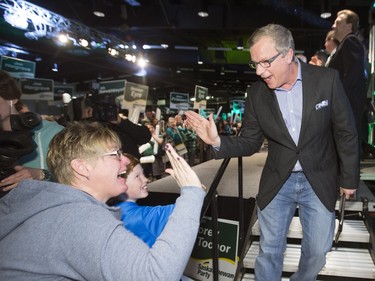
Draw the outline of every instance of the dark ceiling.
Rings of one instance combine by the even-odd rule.
[[[27,59],[42,58],[36,65],[36,77],[53,79],[58,82],[77,83],[78,91],[86,89],[81,82],[93,80],[99,77],[103,79],[126,79],[131,82],[148,85],[153,99],[161,97],[172,91],[193,93],[195,85],[209,87],[209,93],[215,96],[242,95],[247,87],[256,79],[255,74],[248,66],[249,55],[247,50],[237,50],[237,45],[241,42],[245,44],[249,35],[258,27],[271,23],[279,23],[291,29],[294,36],[297,50],[303,52],[308,57],[317,50],[323,48],[325,34],[331,27],[337,11],[344,8],[352,9],[359,14],[363,33],[367,36],[369,25],[369,11],[372,0],[327,0],[333,16],[327,20],[319,17],[322,5],[320,0],[207,0],[209,16],[203,19],[197,15],[202,0],[101,0],[106,17],[100,19],[92,14],[94,0],[30,0],[29,2],[116,38],[124,42],[136,44],[139,50],[143,44],[155,45],[167,44],[169,48],[141,50],[149,62],[146,77],[135,76],[136,67],[131,63],[111,57],[105,52],[100,53],[87,50],[76,50],[59,47],[51,41],[29,40],[16,32],[6,32],[7,28],[4,22],[0,31],[3,44],[21,47],[29,52]],[[60,72],[51,72],[52,63],[58,63]],[[197,65],[199,57],[204,63]],[[0,0],[3,3],[11,0]]]

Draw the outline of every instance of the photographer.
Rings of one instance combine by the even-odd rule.
[[[46,127],[44,120],[43,123],[39,115],[31,112],[20,113],[17,109],[16,105],[21,97],[21,93],[14,79],[6,72],[0,70],[0,167],[0,197],[8,191],[17,186],[20,181],[26,179],[35,179],[44,180],[49,178],[49,174],[45,162],[48,144],[51,139],[62,127],[57,124],[51,126],[55,129],[48,129],[48,134],[42,129]],[[37,137],[37,141],[32,140]]]
[[[141,158],[138,148],[141,145],[149,142],[152,136],[147,126],[135,124],[128,119],[126,115],[123,114],[119,115],[119,107],[116,103],[114,96],[111,94],[102,94],[94,93],[86,99],[83,111],[85,117],[94,121],[98,121],[106,125],[111,129],[116,132],[120,139],[122,146],[121,148],[124,153],[128,153],[138,158]]]

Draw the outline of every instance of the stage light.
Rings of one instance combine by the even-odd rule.
[[[321,12],[320,17],[324,19],[330,18],[331,16],[330,8],[330,4],[329,1],[331,0],[321,0]]]
[[[124,54],[126,55],[124,56],[127,61],[132,62],[134,63],[136,60],[136,59],[135,55],[134,55],[127,53],[128,54]]]
[[[113,56],[115,56],[119,54],[119,53],[116,49],[110,48],[108,48],[108,53]]]
[[[237,48],[236,46],[237,50],[243,50],[244,49],[243,42],[243,38],[238,38],[237,43]]]
[[[208,5],[207,0],[200,0],[198,14],[201,17],[207,17],[209,16],[208,9]]]
[[[65,34],[60,34],[58,37],[58,38],[60,42],[66,44],[68,40],[68,36]]]
[[[105,14],[103,8],[103,1],[101,0],[94,0],[93,7],[93,14],[98,17],[105,17]]]
[[[86,39],[81,38],[80,40],[79,38],[79,44],[83,47],[88,47],[89,43]]]
[[[141,57],[137,59],[137,65],[141,67],[142,68],[143,68],[147,65],[148,61],[145,59]]]
[[[199,55],[198,54],[198,58],[197,63],[200,65],[204,64],[203,63],[203,61]]]

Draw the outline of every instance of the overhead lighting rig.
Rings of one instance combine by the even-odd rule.
[[[81,48],[94,50],[97,49],[105,49],[110,56],[117,57],[135,63],[137,46],[128,42],[121,41],[117,37],[104,33],[75,21],[71,20],[38,6],[23,0],[0,0],[0,10],[3,10],[4,20],[14,28],[24,30],[24,36],[33,40],[38,40],[42,38],[51,39],[59,46],[63,46],[75,48]],[[101,5],[103,0],[94,1],[97,8]],[[161,48],[166,48],[164,44]]]

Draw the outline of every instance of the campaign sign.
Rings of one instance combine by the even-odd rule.
[[[54,100],[54,81],[50,79],[20,79],[20,86],[22,94],[22,99],[29,100],[50,100],[50,101]]]
[[[207,100],[208,92],[208,88],[202,86],[196,85],[195,88],[195,94],[194,109],[205,109],[207,106]]]
[[[170,95],[170,109],[184,110],[188,110],[189,106],[189,94],[187,93],[183,93],[171,92]]]
[[[145,111],[146,106],[147,102],[149,87],[145,85],[139,84],[134,83],[126,81],[125,86],[124,103],[121,107],[127,109],[130,111],[136,108],[141,111]]]
[[[204,217],[201,222],[196,242],[193,251],[186,268],[184,274],[189,277],[202,281],[213,280],[213,245],[212,238],[213,234],[212,225],[212,218],[208,217]],[[238,261],[238,231],[239,225],[238,221],[227,220],[218,218],[218,242],[219,262],[218,260],[219,267],[218,276],[220,281],[225,281],[234,280],[236,270]]]
[[[35,62],[20,59],[11,57],[3,56],[1,58],[1,69],[9,73],[12,77],[17,78],[34,78],[35,76],[35,72],[36,66]]]

